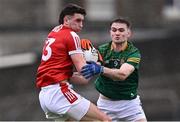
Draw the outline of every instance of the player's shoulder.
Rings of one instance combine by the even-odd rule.
[[[128,42],[128,46],[127,53],[130,55],[137,55],[139,58],[141,55],[140,51],[132,42]]]
[[[105,43],[99,46],[98,49],[99,53],[103,56],[104,56],[108,53],[107,52],[111,51],[110,50],[111,45],[110,47],[111,43],[112,42],[108,42],[106,43]]]
[[[77,40],[78,39],[79,41],[79,37],[77,33],[71,29],[66,27],[63,27],[61,31],[60,30],[58,34],[61,35],[63,35],[64,38],[68,39],[72,38],[70,39]]]
[[[76,32],[72,31],[72,29],[62,25],[57,25],[59,26],[54,27],[51,32],[59,33],[70,34],[71,32],[75,33]]]
[[[102,44],[97,48],[103,50],[104,50],[109,48],[111,44],[111,42],[107,42],[107,43]]]
[[[139,51],[139,50],[133,43],[128,41],[128,49],[131,51]]]
[[[58,32],[64,27],[62,25],[59,25],[55,26],[52,30],[52,32]]]
[[[62,31],[63,26],[62,25],[58,25],[53,28],[52,29],[48,35],[50,37],[52,37],[57,36],[57,38],[59,34],[63,32]]]

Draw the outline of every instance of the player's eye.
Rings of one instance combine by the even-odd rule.
[[[115,28],[111,28],[111,31],[116,32],[118,30]]]
[[[76,19],[75,21],[79,23],[84,21],[81,19]]]
[[[114,32],[119,31],[120,32],[124,32],[126,30],[123,28],[111,28],[111,31]]]
[[[119,28],[118,31],[120,32],[124,32],[126,30],[123,28]]]

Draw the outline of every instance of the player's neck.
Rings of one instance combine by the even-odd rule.
[[[67,24],[63,24],[64,27],[69,28],[71,27]]]
[[[127,47],[127,41],[120,43],[114,43],[113,41],[111,46],[115,52],[117,52],[124,51]]]

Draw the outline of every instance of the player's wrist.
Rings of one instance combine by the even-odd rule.
[[[104,66],[101,66],[101,69],[100,74],[104,74]]]

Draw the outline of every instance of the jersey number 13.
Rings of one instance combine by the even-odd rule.
[[[52,53],[51,44],[56,40],[53,38],[48,38],[45,43],[46,43],[46,44],[43,49],[43,53],[42,58],[43,61],[46,61],[51,57]]]

